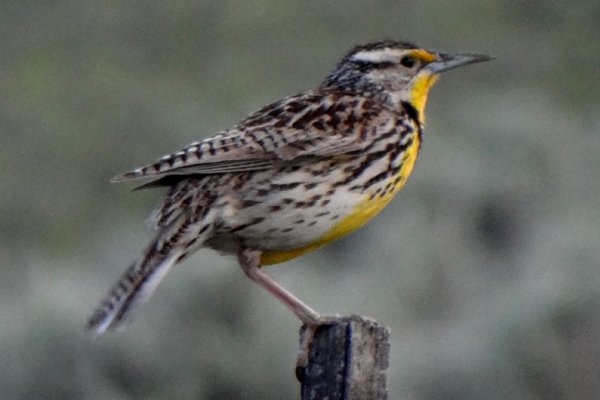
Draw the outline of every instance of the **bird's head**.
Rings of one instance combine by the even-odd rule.
[[[437,52],[420,48],[411,43],[394,41],[382,41],[354,47],[339,63],[322,84],[321,88],[330,88],[361,95],[375,96],[395,107],[402,102],[409,102],[417,111],[422,122],[424,118],[424,109],[430,87],[436,82],[440,73],[464,65],[491,60],[490,56],[475,54],[450,54]]]

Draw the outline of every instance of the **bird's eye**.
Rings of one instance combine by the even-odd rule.
[[[416,63],[417,62],[414,57],[410,56],[405,56],[401,58],[400,63],[403,66],[408,68],[412,68]]]

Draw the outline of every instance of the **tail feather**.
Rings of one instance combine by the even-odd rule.
[[[87,321],[87,329],[97,336],[101,335],[108,330],[116,328],[124,322],[135,307],[148,299],[162,279],[182,254],[182,250],[172,249],[165,256],[164,252],[154,250],[154,245],[141,260],[131,265],[112,288],[107,296]]]
[[[148,299],[162,279],[174,264],[182,260],[188,255],[199,249],[212,234],[213,228],[214,214],[203,212],[209,204],[202,203],[190,208],[178,207],[176,213],[169,213],[167,221],[160,224],[159,231],[142,257],[128,268],[88,320],[87,329],[97,336],[101,335],[107,331],[118,327],[125,321],[135,307]]]

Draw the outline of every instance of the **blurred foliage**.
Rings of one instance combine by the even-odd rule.
[[[232,259],[203,251],[175,269],[127,331],[93,341],[82,333],[85,317],[150,236],[142,221],[160,199],[160,192],[129,193],[127,187],[108,185],[110,176],[233,125],[244,115],[275,99],[314,87],[352,45],[384,37],[408,39],[434,49],[491,53],[497,60],[448,73],[432,92],[423,151],[411,181],[386,210],[364,229],[320,251],[267,271],[321,312],[370,315],[392,329],[392,358],[388,376],[391,399],[594,399],[600,391],[598,375],[600,306],[600,185],[600,90],[597,79],[600,56],[600,4],[596,1],[345,1],[61,1],[2,2],[0,16],[0,169],[0,391],[3,399],[278,399],[299,397],[293,371],[299,324],[290,313],[245,278]]]

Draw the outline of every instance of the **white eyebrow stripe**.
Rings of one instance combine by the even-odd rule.
[[[383,49],[371,51],[367,50],[361,51],[353,55],[351,58],[352,61],[367,62],[375,63],[390,62],[397,63],[400,55],[400,52],[396,49],[385,48]]]

